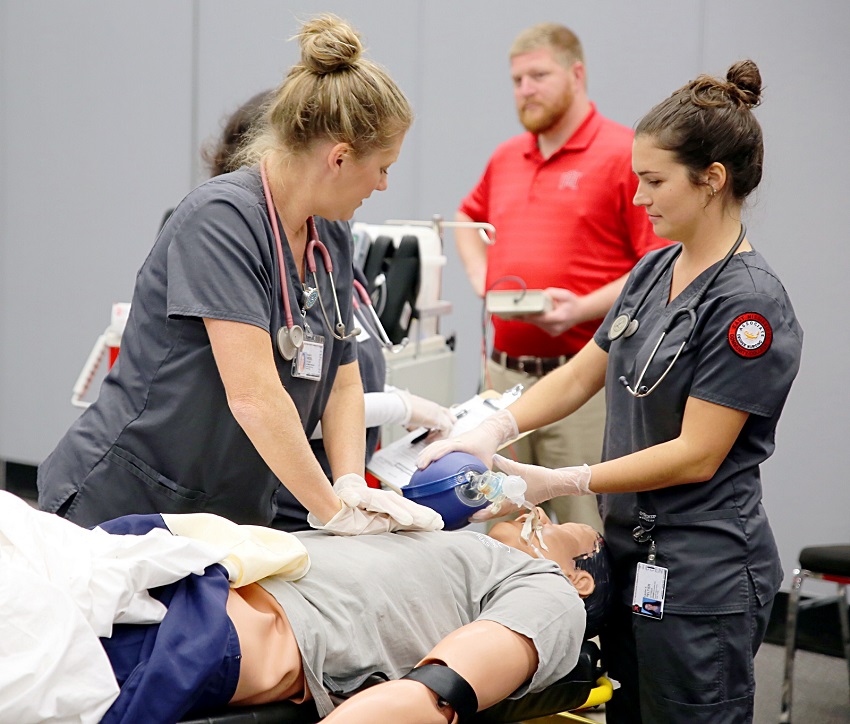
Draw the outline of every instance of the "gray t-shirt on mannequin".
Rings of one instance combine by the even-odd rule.
[[[555,563],[531,558],[478,532],[458,531],[441,534],[401,533],[390,536],[361,536],[350,538],[343,547],[332,537],[320,532],[299,533],[311,556],[311,570],[296,583],[267,579],[261,584],[280,602],[292,626],[302,655],[306,679],[322,717],[334,708],[328,693],[354,691],[370,675],[379,672],[394,680],[405,675],[447,634],[475,620],[492,620],[533,640],[540,662],[533,679],[518,689],[511,698],[543,689],[567,674],[576,666],[585,628],[585,613],[583,601]]]

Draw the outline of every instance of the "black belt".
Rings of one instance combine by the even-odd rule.
[[[512,357],[503,352],[494,349],[491,354],[491,359],[495,362],[509,369],[526,373],[537,376],[542,376],[566,363],[574,355],[563,355],[556,357],[549,357],[543,358],[534,356],[524,355],[517,357]]]

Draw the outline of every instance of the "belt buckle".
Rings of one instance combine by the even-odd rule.
[[[530,373],[541,377],[543,373],[542,368],[542,359],[539,357],[527,355],[522,355],[517,358],[519,371],[526,372],[528,367],[530,367],[532,362],[536,371]]]

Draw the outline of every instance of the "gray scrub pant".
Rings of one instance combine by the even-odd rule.
[[[603,658],[610,677],[622,684],[606,707],[606,721],[610,724],[745,724],[753,720],[755,683],[754,672],[754,657],[764,637],[773,601],[760,607],[750,586],[750,608],[744,613],[716,615],[680,615],[665,613],[661,621],[633,614],[627,606],[617,606],[610,616],[601,637]]]

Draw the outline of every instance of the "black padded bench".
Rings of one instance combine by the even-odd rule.
[[[585,703],[601,672],[599,668],[599,649],[593,641],[584,641],[577,665],[568,675],[541,692],[526,695],[518,700],[505,700],[477,714],[471,721],[477,724],[506,724],[549,715],[578,708]],[[180,724],[313,724],[320,719],[313,702],[294,704],[290,702],[278,702],[259,706],[245,707],[229,707],[219,712],[212,712],[200,717],[185,720]]]

